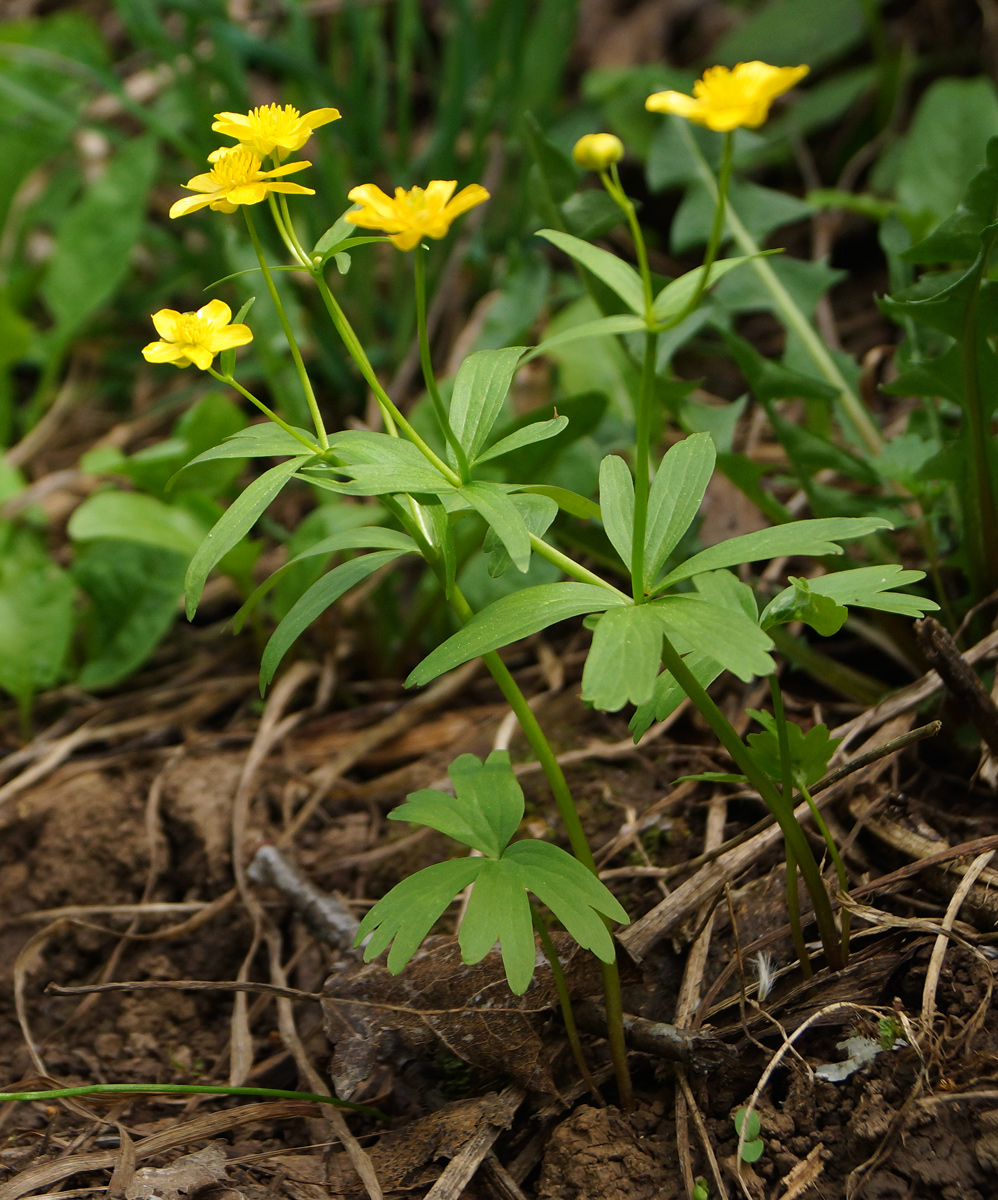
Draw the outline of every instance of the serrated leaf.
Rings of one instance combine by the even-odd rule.
[[[494,484],[480,482],[465,484],[456,493],[471,505],[501,540],[514,564],[522,573],[529,569],[531,553],[530,533],[517,506],[501,488]]]
[[[812,595],[825,598],[836,605],[865,607],[909,616],[922,617],[925,612],[936,611],[938,607],[933,601],[922,597],[894,592],[892,589],[914,583],[924,578],[924,572],[904,569],[895,563],[831,573],[805,582]],[[782,615],[792,606],[796,585],[792,585],[774,597],[762,615],[763,628],[797,618]]]
[[[826,725],[820,723],[806,733],[797,725],[789,720],[786,727],[792,778],[797,786],[808,787],[822,778],[826,772],[831,757],[842,738],[831,738]],[[764,726],[764,732],[750,734],[747,739],[752,755],[759,767],[775,780],[782,779],[782,760],[779,742],[779,730],[775,717],[770,713],[748,708],[747,713]]]
[[[600,509],[605,532],[619,555],[625,567],[630,571],[632,556],[632,541],[634,514],[634,484],[628,464],[618,455],[607,455],[601,460],[599,473],[600,487]]]
[[[492,751],[484,764],[473,754],[460,755],[451,765],[448,772],[454,784],[456,796],[434,789],[425,789],[409,794],[406,802],[389,813],[389,819],[429,826],[489,857],[499,858],[516,831],[524,813],[523,792],[511,767],[508,751]]]
[[[324,611],[350,589],[381,567],[397,559],[404,552],[397,550],[376,552],[350,560],[332,569],[324,575],[305,592],[280,622],[269,641],[262,657],[260,674],[261,692],[266,689],[286,652],[305,629]]]
[[[659,292],[654,301],[653,312],[656,321],[662,325],[680,314],[687,306],[698,289],[703,267],[688,272],[669,283]],[[711,267],[706,286],[708,289],[733,270],[754,259],[774,253],[765,251],[758,254],[742,256],[715,261]]]
[[[358,946],[370,935],[370,940],[364,950],[364,961],[368,962],[382,953],[389,944],[393,942],[386,965],[391,974],[399,974],[415,953],[430,930],[456,896],[475,879],[488,860],[481,858],[464,858],[431,865],[404,880],[394,887],[370,909],[359,925],[354,945]]]
[[[527,352],[523,359],[525,363],[557,347],[579,340],[605,336],[615,336],[623,333],[638,332],[646,328],[643,318],[635,315],[621,314],[601,318],[572,326],[552,335]]]
[[[697,592],[702,599],[738,614],[743,614],[754,624],[758,624],[759,618],[758,606],[754,590],[747,584],[743,583],[728,569],[719,569],[694,576],[692,582]]]
[[[600,617],[594,631],[592,645],[586,660],[582,681],[582,699],[601,711],[616,712],[627,703],[638,705],[648,702],[652,695],[661,657],[662,624],[652,605],[643,604],[609,610]]]
[[[769,675],[775,667],[768,653],[773,644],[765,633],[750,619],[730,610],[686,594],[661,598],[646,606],[656,612],[670,638],[677,636],[692,647],[709,646],[711,658],[746,682],[758,675]]]
[[[450,404],[449,416],[452,429],[469,460],[475,460],[481,452],[498,417],[517,368],[526,348],[517,346],[500,349],[481,350],[468,356],[462,363],[455,377]]]
[[[252,482],[225,512],[195,552],[188,568],[185,581],[187,618],[192,620],[210,571],[250,530],[258,519],[295,473],[309,458],[293,458],[272,468]]]
[[[478,613],[461,629],[425,658],[406,680],[406,686],[422,685],[462,663],[526,637],[562,620],[630,603],[626,596],[603,587],[575,582],[559,582],[525,589],[502,597]]]
[[[644,581],[646,588],[651,588],[668,557],[676,547],[696,516],[713,472],[715,457],[714,445],[709,433],[691,434],[670,448],[663,458],[650,488],[645,546]]]
[[[643,316],[645,308],[643,287],[640,276],[635,269],[616,256],[569,234],[552,229],[542,229],[536,233],[567,254],[604,282],[639,316]]]
[[[660,583],[656,590],[662,590],[702,572],[785,555],[837,555],[843,553],[838,541],[852,540],[892,526],[890,522],[880,517],[827,518],[799,521],[729,539],[695,555],[669,573]]]
[[[568,425],[568,418],[563,415],[547,421],[530,424],[504,437],[489,447],[474,460],[474,466],[489,461],[525,447],[554,437]]]
[[[807,624],[822,636],[831,636],[841,628],[848,616],[848,610],[831,598],[812,591],[807,580],[790,576],[790,586],[778,595],[766,608],[761,623],[763,629],[800,620]]]
[[[975,259],[979,251],[982,231],[998,216],[998,138],[993,137],[988,142],[986,149],[986,165],[970,180],[967,190],[955,211],[925,238],[901,253],[902,260],[918,264],[970,262]]]

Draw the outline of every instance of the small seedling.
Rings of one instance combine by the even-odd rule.
[[[765,1149],[764,1142],[760,1136],[761,1123],[758,1115],[755,1110],[742,1107],[737,1110],[733,1117],[735,1129],[740,1139],[744,1138],[742,1144],[740,1156],[742,1161],[746,1163],[754,1163],[760,1158]]]

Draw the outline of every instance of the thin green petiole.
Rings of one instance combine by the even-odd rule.
[[[313,444],[298,430],[287,422],[235,380],[232,376],[225,375],[217,371],[213,367],[209,367],[208,371],[215,378],[221,382],[233,388],[253,404],[273,422],[288,433],[313,453],[318,454],[322,452],[322,448]]]
[[[279,209],[273,193],[268,193],[268,203],[275,226],[289,254],[301,265],[308,268],[310,265],[300,252],[290,234]]]
[[[469,466],[467,456],[460,442],[454,433],[437,384],[433,368],[428,335],[426,309],[425,248],[418,244],[413,251],[414,278],[418,339],[423,377],[443,435],[454,453],[462,480],[469,480]]]
[[[242,209],[251,240],[263,273],[267,288],[280,320],[310,411],[322,449],[328,449],[329,442],[316,398],[296,340],[272,277],[252,218],[245,204]]]
[[[630,603],[630,598],[624,592],[610,584],[596,574],[567,556],[535,534],[530,533],[531,549],[559,568],[566,574],[577,581],[601,587],[611,593],[620,601]]]

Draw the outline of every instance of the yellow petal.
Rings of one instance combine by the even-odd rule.
[[[184,353],[198,368],[204,371],[210,367],[214,357],[214,352],[203,346],[197,345],[187,345],[183,347]]]
[[[165,363],[172,362],[184,356],[183,352],[175,343],[163,341],[157,341],[148,344],[144,347],[141,353],[146,360],[153,363]]]
[[[177,218],[204,207],[212,203],[212,197],[205,195],[183,197],[172,205],[169,212],[170,218]]]
[[[397,213],[395,202],[374,184],[366,184],[355,187],[349,191],[348,198],[355,203],[361,204],[378,216],[391,220],[397,220]],[[347,219],[356,224],[361,224],[360,220],[354,219],[363,215],[369,219],[372,214],[368,213],[362,214],[347,214]],[[365,224],[365,227],[380,227],[376,225]]]
[[[152,315],[151,319],[158,334],[167,341],[173,342],[177,341],[177,324],[181,317],[180,313],[175,310],[163,309]]]
[[[290,182],[279,181],[266,185],[270,191],[295,194],[316,195],[315,190]]]
[[[204,345],[214,353],[250,343],[253,339],[253,334],[249,327],[243,324],[233,324],[221,329],[217,329],[208,335],[204,340]]]
[[[251,126],[247,115],[229,112],[215,113],[215,120],[211,127],[214,132],[222,132],[229,136],[238,137]]]
[[[390,239],[395,246],[404,251],[409,251],[415,248],[420,242],[423,235],[420,231],[408,230],[390,235]]]
[[[442,209],[448,205],[456,187],[456,181],[450,181],[432,180],[425,189],[425,195],[428,207],[432,209]]]
[[[220,197],[209,200],[211,210],[226,213],[232,213],[236,211],[236,204],[231,202],[224,196]]]
[[[208,323],[212,329],[216,331],[230,322],[232,317],[231,308],[224,302],[216,298],[211,300],[204,306],[198,310],[196,314],[198,318]]]
[[[228,189],[225,194],[224,200],[230,207],[224,209],[221,205],[217,206],[223,211],[234,211],[234,207],[238,205],[250,205],[259,203],[265,199],[269,184],[262,182],[242,184]]]
[[[318,127],[341,118],[341,114],[336,108],[326,107],[310,111],[301,117],[301,122],[313,130]]]
[[[471,184],[462,189],[446,206],[445,215],[448,221],[452,221],[458,216],[490,198],[489,192],[482,186],[478,184]]]
[[[260,173],[262,178],[270,178],[296,172],[312,166],[311,162],[306,160],[303,160],[292,163],[288,163],[268,171]]]
[[[646,99],[645,106],[648,111],[677,115],[690,119],[697,120],[700,113],[700,103],[691,97],[682,93],[674,91],[661,91],[650,96]]]
[[[206,172],[198,175],[191,179],[183,186],[190,190],[207,193],[218,191],[220,186],[217,179],[210,173]]]

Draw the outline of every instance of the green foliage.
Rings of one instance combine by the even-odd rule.
[[[578,943],[606,962],[613,961],[615,951],[603,917],[627,924],[627,915],[605,886],[574,858],[556,846],[530,838],[510,843],[523,817],[524,799],[506,751],[493,751],[484,764],[470,753],[460,756],[449,769],[456,796],[430,788],[411,795],[389,818],[429,826],[478,851],[482,857],[453,860],[427,867],[398,884],[367,913],[358,930],[356,945],[369,938],[363,954],[367,962],[391,946],[386,965],[393,974],[401,971],[454,897],[468,885],[473,885],[458,939],[466,963],[479,962],[499,942],[509,987],[518,996],[526,991],[533,976],[536,954],[528,892],[536,894]]]
[[[744,1138],[741,1149],[741,1160],[747,1163],[755,1163],[764,1152],[765,1146],[760,1136],[761,1124],[756,1110],[743,1107],[737,1110],[733,1117],[734,1128],[740,1139]]]

